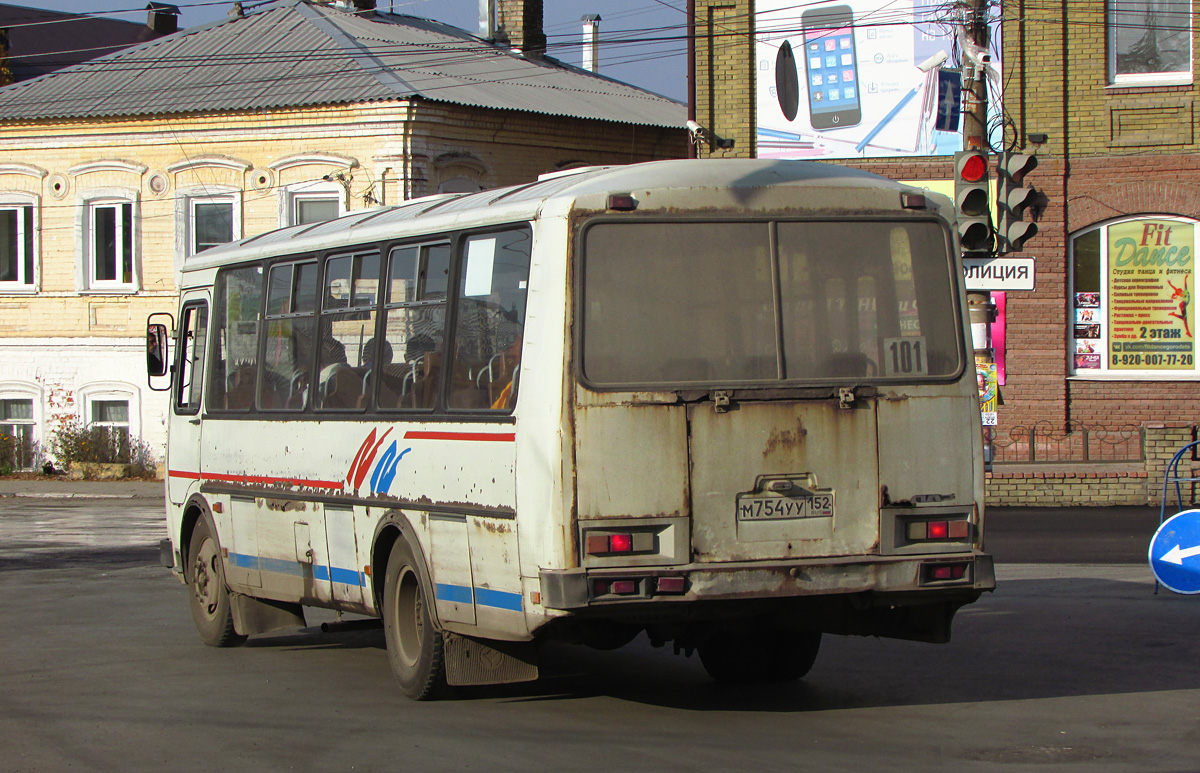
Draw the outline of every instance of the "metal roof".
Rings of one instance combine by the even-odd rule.
[[[189,258],[185,272],[280,255],[339,248],[384,240],[442,233],[464,226],[471,227],[562,215],[578,205],[603,211],[607,193],[627,192],[639,200],[639,211],[676,211],[685,204],[708,211],[719,201],[729,211],[771,210],[783,203],[800,213],[785,191],[796,188],[823,189],[820,196],[810,200],[821,207],[847,207],[898,210],[902,204],[898,193],[917,189],[859,169],[832,164],[807,161],[756,159],[678,159],[607,167],[590,167],[544,176],[536,182],[470,193],[440,194],[350,214],[324,223],[288,227],[217,246]],[[928,213],[949,210],[951,203],[931,194]]]
[[[682,127],[687,115],[683,103],[550,59],[525,57],[448,25],[413,17],[376,12],[364,15],[298,0],[282,0],[266,10],[197,27],[0,90],[0,121],[138,116],[248,110],[387,101],[415,98],[470,106],[655,126]]]

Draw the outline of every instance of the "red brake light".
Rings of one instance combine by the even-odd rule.
[[[927,523],[927,539],[947,539],[949,531],[948,521],[936,521]]]
[[[637,589],[635,580],[616,580],[611,583],[611,593],[625,595],[635,593]]]
[[[633,538],[632,534],[614,534],[609,536],[608,543],[608,551],[612,553],[625,553],[632,552],[633,548]]]

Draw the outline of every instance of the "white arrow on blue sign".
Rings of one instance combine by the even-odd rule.
[[[1189,510],[1178,513],[1162,523],[1151,541],[1148,553],[1150,566],[1155,576],[1162,585],[1173,591],[1183,594],[1200,594],[1200,510]]]

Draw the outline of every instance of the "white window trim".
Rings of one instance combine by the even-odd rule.
[[[1083,381],[1200,381],[1200,341],[1196,348],[1197,361],[1193,365],[1193,370],[1161,370],[1157,369],[1137,370],[1128,369],[1110,370],[1107,359],[1109,351],[1109,324],[1108,313],[1110,300],[1107,287],[1108,267],[1108,249],[1107,228],[1124,223],[1151,220],[1170,221],[1193,225],[1197,251],[1193,255],[1194,266],[1200,250],[1200,221],[1177,215],[1146,213],[1135,216],[1113,219],[1081,229],[1069,235],[1067,242],[1067,250],[1069,318],[1066,327],[1066,350],[1068,379]],[[1075,263],[1074,246],[1077,239],[1094,231],[1101,231],[1100,244],[1101,318],[1102,322],[1100,343],[1101,369],[1076,368],[1074,328],[1075,322]],[[1200,280],[1200,272],[1193,271],[1194,281]],[[1200,315],[1196,315],[1196,326],[1200,329]],[[1192,287],[1193,298],[1199,296]]]
[[[305,199],[326,199],[333,198],[337,200],[339,217],[347,213],[345,189],[337,183],[321,181],[310,181],[286,186],[280,191],[279,204],[279,219],[280,227],[286,227],[296,224],[296,202]]]
[[[92,407],[95,402],[109,400],[123,400],[128,402],[128,424],[131,441],[141,437],[141,390],[135,385],[123,382],[96,382],[79,389],[80,402],[82,413],[81,419],[85,427],[92,424]]]
[[[0,281],[0,294],[36,294],[40,286],[40,269],[41,265],[40,254],[41,231],[40,212],[40,197],[32,194],[6,191],[0,194],[0,209],[31,207],[33,218],[33,276],[25,278],[29,281]],[[18,274],[24,271],[25,258],[22,254]],[[24,229],[24,219],[22,216],[19,220],[19,227]],[[19,242],[23,246],[24,241],[23,234]]]
[[[77,288],[81,293],[98,294],[112,293],[117,294],[136,293],[140,288],[141,271],[140,250],[140,199],[137,190],[113,187],[89,189],[80,193],[76,210],[76,253],[79,257],[76,267]],[[96,206],[130,204],[132,208],[132,227],[131,250],[132,282],[95,280],[95,257],[93,253],[92,236],[94,212]]]
[[[47,453],[43,441],[44,434],[43,389],[39,384],[33,382],[17,381],[5,381],[0,383],[0,400],[32,399],[32,442],[40,448],[43,456]]]
[[[180,282],[182,269],[185,261],[193,256],[192,245],[194,238],[194,203],[218,202],[222,201],[231,203],[233,216],[232,237],[235,242],[243,237],[243,191],[236,187],[224,185],[187,186],[178,190],[175,199],[175,261],[176,283]]]
[[[1147,87],[1177,85],[1190,85],[1193,81],[1193,71],[1195,63],[1195,51],[1191,36],[1189,34],[1189,57],[1187,69],[1176,71],[1149,73],[1117,73],[1117,50],[1115,30],[1110,21],[1115,11],[1115,0],[1106,0],[1105,15],[1108,83],[1110,87]],[[1191,18],[1192,7],[1189,0],[1188,18]]]

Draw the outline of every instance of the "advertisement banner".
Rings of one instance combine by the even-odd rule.
[[[1113,370],[1195,370],[1195,315],[1191,292],[1195,285],[1194,266],[1194,228],[1190,223],[1162,220],[1141,220],[1112,225],[1108,230],[1108,367]]]
[[[963,148],[958,122],[961,101],[961,80],[951,71],[960,67],[955,39],[957,24],[946,20],[945,4],[934,0],[850,0],[796,4],[793,0],[756,0],[756,26],[758,158],[840,158],[948,155]],[[1000,76],[1000,30],[998,22],[991,27],[990,55],[996,78]],[[988,107],[990,115],[1001,115],[999,103]]]

